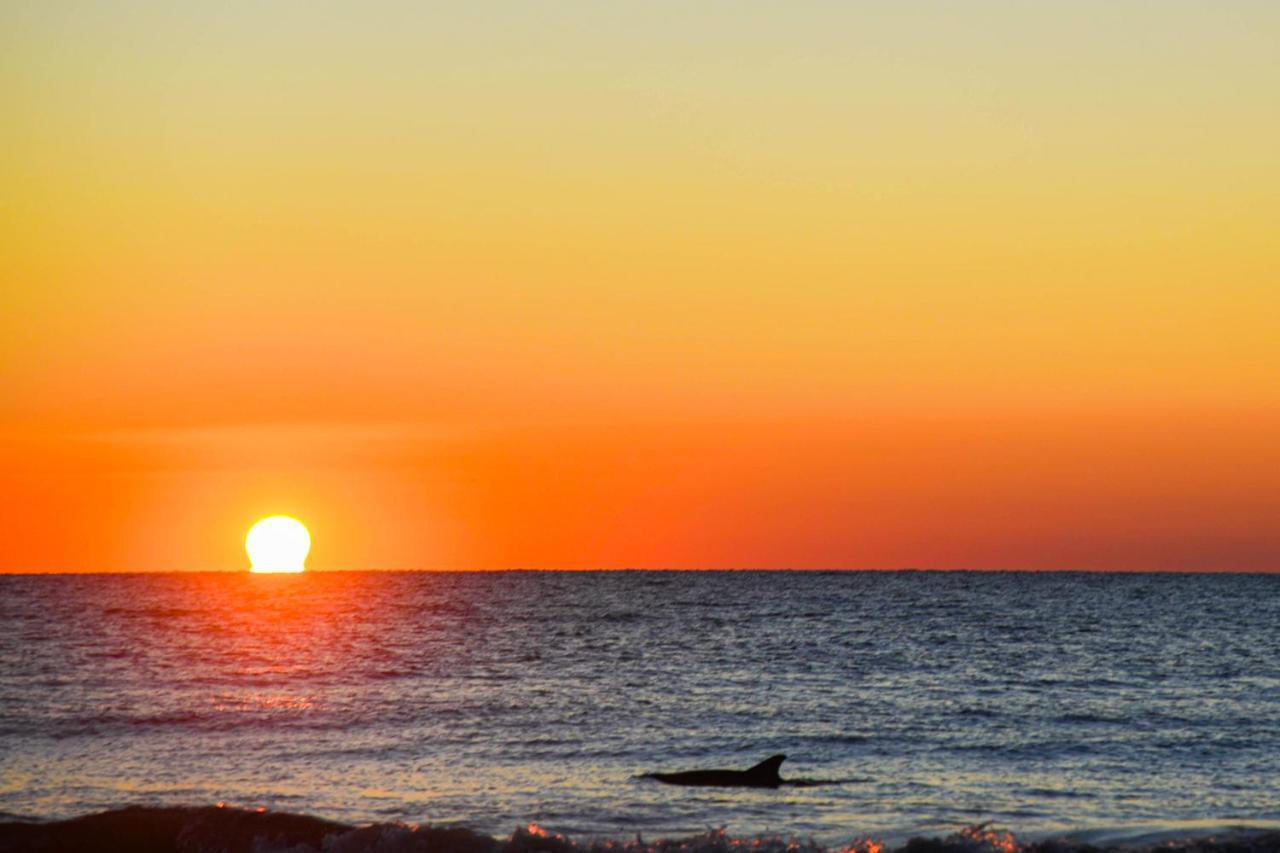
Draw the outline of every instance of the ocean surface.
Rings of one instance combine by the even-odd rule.
[[[783,836],[836,847],[858,839],[945,835],[985,822],[1027,838],[1106,838],[1280,823],[1280,575],[863,572],[343,573],[288,575],[219,574],[3,576],[0,584],[0,820],[69,818],[129,805],[258,807],[354,824],[399,822],[464,827],[499,838],[531,823],[574,838],[676,838],[723,827],[734,837]],[[670,787],[637,774],[707,767],[745,768],[774,753],[786,753],[782,777],[832,783],[763,790]]]

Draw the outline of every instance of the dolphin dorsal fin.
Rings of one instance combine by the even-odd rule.
[[[748,769],[746,773],[756,776],[762,776],[775,779],[779,777],[779,768],[781,764],[787,757],[782,754],[777,754],[766,759]]]

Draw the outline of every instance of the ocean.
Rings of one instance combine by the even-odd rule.
[[[228,809],[315,816],[344,824],[462,826],[482,837],[506,838],[517,828],[591,843],[606,839],[798,839],[819,849],[837,849],[867,838],[885,841],[1009,830],[1019,839],[1072,838],[1101,843],[1280,828],[1280,575],[925,572],[631,572],[151,574],[0,576],[0,821],[57,820],[142,804],[140,815],[222,804]],[[762,789],[676,787],[639,776],[645,772],[749,766],[775,753],[786,754],[781,776],[817,784]]]

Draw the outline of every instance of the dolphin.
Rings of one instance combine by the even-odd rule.
[[[642,778],[651,778],[664,783],[677,785],[698,786],[778,788],[784,782],[779,774],[779,766],[787,756],[779,754],[770,757],[746,770],[705,769],[671,773],[650,773],[642,774]]]

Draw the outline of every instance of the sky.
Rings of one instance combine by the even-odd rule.
[[[311,528],[311,569],[686,568],[957,568],[1280,571],[1280,5],[1272,2],[929,2],[766,3],[52,2],[8,1],[0,15],[0,571],[245,570],[244,534],[256,518],[283,512]]]

